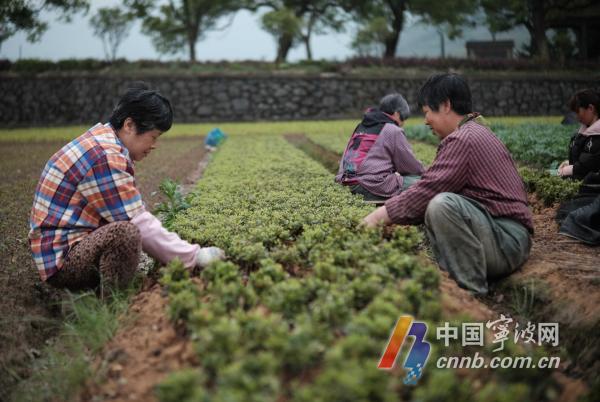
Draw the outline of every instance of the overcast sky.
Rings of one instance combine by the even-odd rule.
[[[57,21],[58,13],[43,13],[42,18],[49,23],[49,29],[38,43],[28,43],[25,34],[18,33],[3,43],[0,49],[0,57],[15,60],[22,58],[37,58],[55,60],[70,58],[105,58],[101,40],[93,35],[88,21],[98,8],[120,4],[119,0],[94,0],[89,12],[86,16],[77,15],[70,24]],[[209,32],[205,38],[196,45],[197,60],[273,60],[277,51],[273,37],[260,28],[259,15],[240,10],[235,16],[231,25],[223,31]],[[421,24],[415,19],[408,18],[396,53],[401,56],[438,57],[440,53],[440,39],[435,29]],[[314,36],[311,42],[314,59],[333,59],[342,60],[355,55],[350,46],[356,27],[349,24],[345,33]],[[130,33],[118,50],[118,56],[131,60],[144,59],[188,59],[187,52],[176,55],[160,55],[155,51],[149,38],[141,34],[139,21],[134,23]],[[446,56],[465,57],[466,53],[464,44],[466,40],[490,40],[491,36],[483,26],[466,31],[463,39],[452,41],[446,40]],[[498,35],[496,39],[514,39],[518,48],[528,37],[522,28],[507,34]],[[289,53],[288,61],[294,61],[306,58],[306,54],[303,46],[298,46]]]

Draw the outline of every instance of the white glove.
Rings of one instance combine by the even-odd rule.
[[[568,176],[572,176],[573,174],[573,165],[567,165],[560,168],[559,168],[558,172],[559,176],[565,177]]]
[[[217,247],[205,247],[200,249],[196,255],[196,266],[203,268],[210,264],[212,262],[218,260],[223,260],[225,257],[225,252],[221,249]]]

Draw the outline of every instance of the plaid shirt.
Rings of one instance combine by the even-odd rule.
[[[120,141],[111,125],[99,123],[66,145],[51,157],[44,169],[36,189],[30,220],[29,244],[41,278],[44,282],[60,269],[70,247],[99,227],[110,222],[130,220],[145,210],[140,194],[135,185],[133,165],[128,151]]]

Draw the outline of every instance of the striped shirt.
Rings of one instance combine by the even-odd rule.
[[[66,145],[51,157],[44,169],[36,189],[30,220],[29,241],[33,257],[42,280],[46,280],[60,269],[69,248],[98,227],[111,222],[129,220],[145,210],[140,194],[135,185],[133,163],[127,150],[118,138],[111,125],[99,123]]]
[[[475,200],[482,204],[492,216],[510,218],[524,225],[529,231],[533,232],[532,214],[528,207],[526,191],[512,159],[507,149],[487,127],[473,121],[468,121],[440,142],[434,162],[417,183],[385,203],[387,212],[392,222],[402,224],[417,224],[423,222],[426,209],[430,200],[436,195],[443,192],[455,193]]]
[[[361,186],[373,194],[384,197],[391,197],[398,194],[402,191],[403,179],[402,175],[421,175],[424,170],[423,165],[415,157],[402,128],[389,123],[384,126],[375,142],[360,166],[358,170],[358,181]],[[395,174],[397,171],[399,175]]]

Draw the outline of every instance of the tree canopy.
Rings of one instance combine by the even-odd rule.
[[[269,8],[270,10],[262,16],[261,21],[263,28],[275,37],[277,44],[277,50],[276,63],[285,62],[289,51],[298,44],[304,43],[308,60],[312,60],[312,52],[310,40],[314,33],[323,33],[329,30],[342,31],[346,17],[342,10],[340,0],[246,0],[243,7],[255,12],[260,8]]]
[[[69,22],[74,13],[85,12],[89,9],[89,4],[88,0],[49,0],[34,2],[23,0],[0,0],[0,46],[7,39],[19,31],[24,31],[27,35],[27,39],[32,42],[39,40],[41,36],[48,28],[48,24],[40,18],[41,12],[46,10],[57,10],[61,12],[61,20]]]
[[[131,28],[131,20],[132,16],[128,13],[124,12],[118,7],[112,8],[100,8],[94,16],[90,20],[94,34],[102,40],[105,53],[107,59],[114,61],[116,58],[118,48],[122,42],[127,36]]]
[[[388,58],[395,57],[396,50],[400,40],[402,30],[404,29],[406,14],[410,13],[420,18],[425,22],[436,25],[445,24],[451,37],[460,35],[463,27],[477,8],[477,0],[447,0],[443,5],[427,0],[372,0],[368,1],[354,0],[343,0],[343,8],[351,13],[360,26],[354,44],[356,48],[369,46],[384,46],[383,56]]]
[[[208,32],[217,28],[217,23],[222,18],[240,9],[240,2],[236,0],[174,0],[156,7],[154,0],[126,0],[125,3],[136,16],[142,20],[142,32],[150,36],[155,47],[159,53],[174,54],[179,53],[187,47],[190,60],[196,61],[196,44]]]

